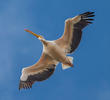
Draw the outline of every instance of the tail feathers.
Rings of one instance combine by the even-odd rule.
[[[63,64],[62,65],[62,69],[64,70],[69,68],[72,67],[64,64]]]
[[[68,58],[71,63],[73,64],[73,57],[71,57],[69,56]]]
[[[70,68],[71,67],[73,67],[62,63],[62,69],[64,70]],[[73,57],[68,57],[68,58],[71,63],[72,65],[73,63]]]

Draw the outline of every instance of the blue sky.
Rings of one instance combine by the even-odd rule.
[[[110,1],[108,0],[90,0],[92,1],[86,0],[0,0],[0,59],[0,92],[1,90],[0,96],[0,100],[110,100],[110,57],[110,27],[110,5],[109,7]],[[42,45],[40,41],[33,36],[24,31],[25,28],[29,29],[36,33],[43,35],[46,39],[50,40],[54,40],[58,38],[62,35],[64,28],[64,21],[68,18],[87,11],[95,11],[95,20],[93,24],[86,27],[83,31],[83,36],[80,45],[76,51],[72,55],[74,58],[74,67],[64,71],[61,68],[61,64],[58,65],[55,72],[52,77],[47,80],[46,81],[34,84],[32,90],[23,90],[19,91],[18,88],[19,82],[19,78],[21,74],[21,69],[24,67],[29,66],[35,63],[39,59],[42,52]]]

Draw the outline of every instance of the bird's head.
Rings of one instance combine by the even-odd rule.
[[[30,33],[37,37],[40,41],[43,41],[44,39],[44,37],[40,35],[36,34],[33,32],[27,29],[24,29],[25,31]]]

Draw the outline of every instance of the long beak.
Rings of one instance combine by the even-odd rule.
[[[38,35],[31,31],[27,29],[24,29],[25,31],[30,33],[38,38],[42,36]]]

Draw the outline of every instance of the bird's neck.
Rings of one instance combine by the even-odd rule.
[[[47,45],[47,41],[45,39],[41,39],[41,42],[45,45]]]

